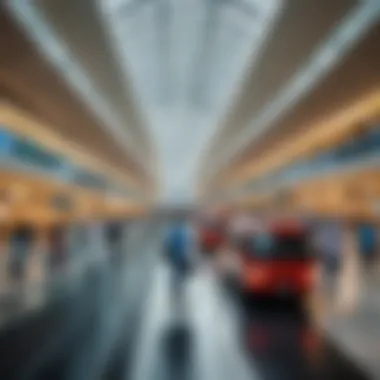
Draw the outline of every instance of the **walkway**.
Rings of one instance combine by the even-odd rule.
[[[206,267],[191,279],[186,290],[187,306],[186,319],[178,321],[179,317],[173,313],[169,296],[169,270],[163,263],[159,262],[155,270],[152,290],[147,301],[145,316],[133,380],[161,380],[172,379],[223,380],[237,379],[242,380],[252,380],[258,378],[244,357],[238,339],[238,322],[233,310],[219,292],[214,276],[210,268]],[[182,362],[182,368],[172,367],[178,361]],[[173,346],[175,351],[172,358]],[[177,374],[181,370],[181,377]]]

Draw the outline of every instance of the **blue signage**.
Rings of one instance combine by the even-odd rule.
[[[85,188],[94,189],[102,191],[111,190],[114,194],[125,195],[129,194],[126,189],[122,188],[117,184],[110,182],[103,176],[97,173],[79,167],[74,163],[64,157],[57,154],[55,152],[28,138],[17,136],[0,125],[0,158],[6,159],[12,163],[17,165],[26,166],[27,169],[39,171],[64,181],[71,182]],[[69,207],[67,201],[61,199],[52,201],[60,208]]]
[[[36,144],[32,141],[28,139],[23,138],[19,138],[14,140],[11,151],[11,155],[19,160],[29,164],[34,165],[39,168],[47,170],[52,170],[56,171],[60,168],[61,158],[57,155],[51,152]]]
[[[1,125],[0,127],[0,156],[5,156],[9,154],[11,150],[14,139],[13,135],[7,131],[1,129]]]

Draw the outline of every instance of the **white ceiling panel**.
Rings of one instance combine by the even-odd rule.
[[[104,18],[110,32],[110,37],[127,76],[132,78],[132,84],[149,124],[149,129],[157,150],[161,169],[160,174],[163,196],[168,197],[173,193],[179,194],[185,187],[189,194],[194,193],[197,166],[202,152],[215,132],[219,119],[226,111],[244,76],[244,72],[253,64],[255,58],[268,35],[276,15],[281,7],[282,0],[100,0]]]

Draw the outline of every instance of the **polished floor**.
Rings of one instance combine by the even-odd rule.
[[[242,301],[237,293],[222,286],[211,269],[206,266],[202,268],[190,279],[186,290],[185,317],[176,315],[168,295],[169,273],[163,264],[156,268],[155,279],[150,298],[147,303],[146,318],[143,325],[145,334],[142,340],[134,379],[139,380],[164,379],[168,378],[179,379],[266,379],[273,380],[332,379],[367,379],[371,378],[351,359],[347,358],[343,352],[312,326],[305,312],[295,302],[284,300],[252,300],[248,303]],[[182,368],[189,368],[185,375],[178,376],[178,363],[183,363]],[[168,358],[175,364],[170,373]]]
[[[143,263],[136,262],[136,266],[104,265],[92,269],[76,286],[58,289],[43,309],[27,318],[14,321],[0,335],[0,379],[62,379],[75,380],[79,379],[188,380],[268,379],[273,380],[324,379],[370,379],[363,370],[325,337],[319,335],[309,324],[308,317],[291,305],[275,302],[243,303],[235,292],[222,287],[210,266],[202,264],[187,282],[182,305],[173,303],[170,294],[170,271],[164,262],[153,255]]]

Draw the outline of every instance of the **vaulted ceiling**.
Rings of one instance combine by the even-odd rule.
[[[289,133],[301,130],[305,124],[338,108],[378,84],[377,57],[374,47],[378,38],[380,4],[375,0],[95,0],[8,0],[6,6],[13,16],[2,14],[1,52],[0,85],[1,96],[33,112],[69,138],[88,148],[107,162],[131,173],[146,186],[156,185],[161,202],[193,202],[199,183],[207,187],[239,168],[243,163],[257,159],[270,147]],[[348,89],[343,85],[353,74],[359,79]]]

